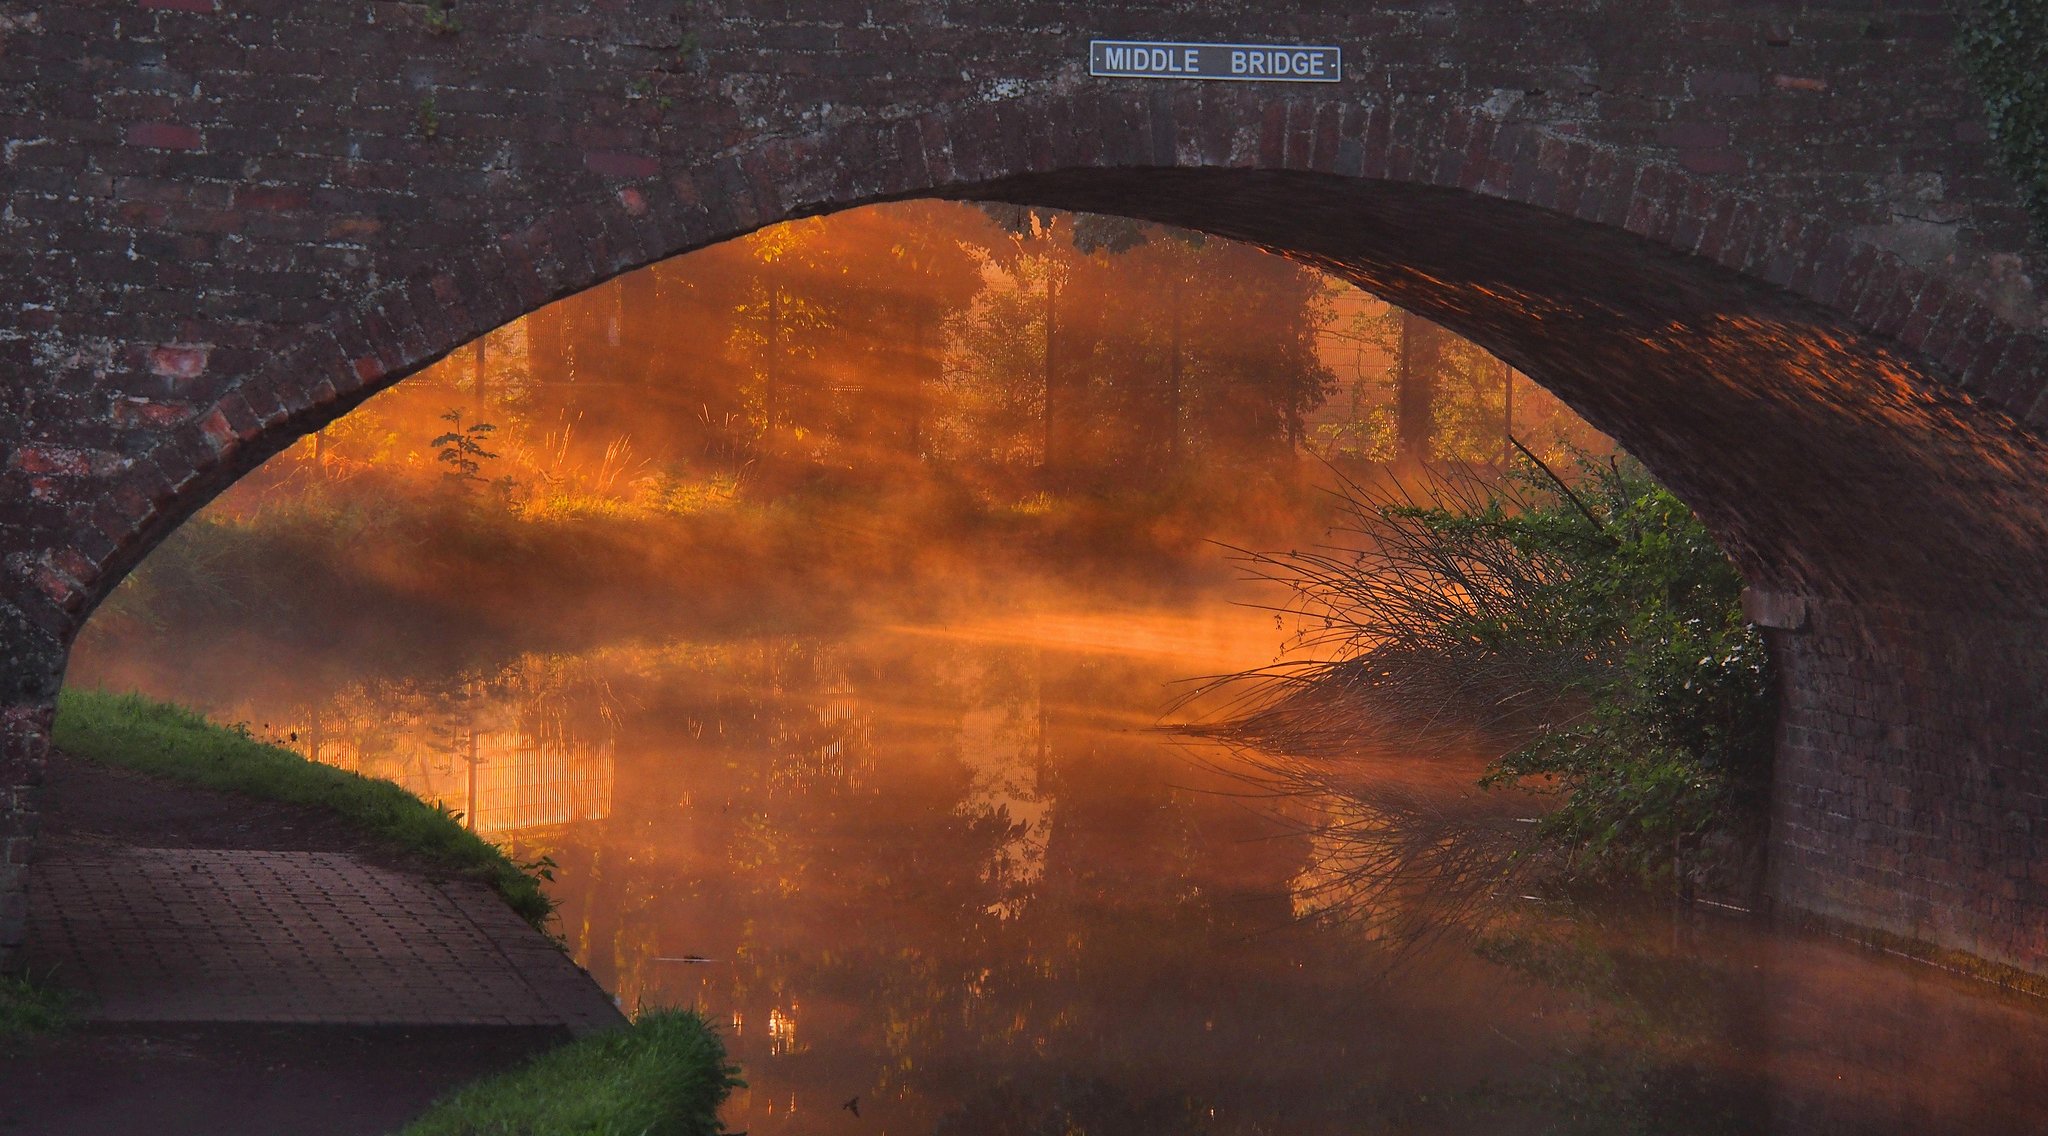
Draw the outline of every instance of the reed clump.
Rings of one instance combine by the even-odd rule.
[[[1279,791],[1325,800],[1322,883],[1334,906],[1386,910],[1391,893],[1427,891],[1438,918],[1539,878],[1554,885],[1671,887],[1747,893],[1758,877],[1774,709],[1770,660],[1760,635],[1740,614],[1740,577],[1697,517],[1632,461],[1579,454],[1563,475],[1523,449],[1521,463],[1498,474],[1436,474],[1418,482],[1342,483],[1339,520],[1324,546],[1281,553],[1237,551],[1252,576],[1286,585],[1280,609],[1301,628],[1282,663],[1214,680],[1199,693],[1223,708],[1191,731],[1235,744]],[[1442,793],[1417,793],[1393,772],[1429,756],[1477,758],[1480,786],[1523,791],[1449,808]]]

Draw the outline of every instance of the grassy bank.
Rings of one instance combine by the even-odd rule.
[[[555,906],[542,890],[538,872],[513,862],[497,847],[465,830],[454,815],[425,803],[397,785],[306,760],[295,753],[254,740],[245,732],[217,725],[188,710],[138,696],[87,690],[66,690],[61,696],[53,738],[55,746],[77,757],[197,785],[331,810],[392,847],[422,856],[453,873],[486,882],[528,923],[543,929]]]
[[[470,1085],[437,1103],[426,1115],[402,1131],[402,1136],[713,1136],[723,1131],[716,1111],[738,1081],[735,1068],[727,1064],[723,1042],[701,1016],[691,1011],[662,1010],[642,1013],[629,1029],[585,1038],[543,1055],[517,1070]]]
[[[175,706],[134,695],[75,689],[61,695],[54,744],[76,757],[205,787],[331,810],[376,839],[493,886],[520,915],[539,928],[554,910],[534,875],[461,826],[455,816],[421,801],[394,784],[321,765]],[[738,1081],[718,1035],[694,1012],[660,1011],[643,1014],[626,1030],[589,1037],[542,1055],[521,1068],[459,1088],[402,1132],[407,1136],[714,1136],[721,1131],[716,1111]],[[26,980],[0,979],[0,1044],[63,1028],[69,1000],[61,991]]]

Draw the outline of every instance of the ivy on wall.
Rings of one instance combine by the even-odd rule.
[[[2037,233],[2048,240],[2048,0],[1981,0],[1966,14],[1960,40],[1963,58],[1987,107],[1990,130],[2007,169],[2016,182]]]

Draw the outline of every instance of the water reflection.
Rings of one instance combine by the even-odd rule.
[[[382,682],[348,686],[321,701],[293,707],[242,706],[242,720],[262,720],[264,731],[310,758],[402,784],[417,795],[462,813],[471,828],[499,839],[521,830],[604,818],[612,810],[617,712],[594,660],[528,655],[487,676],[464,676],[442,683]]]
[[[728,1125],[755,1133],[1889,1132],[2030,1130],[2048,1102],[2030,1072],[2048,1052],[2048,1030],[2036,1008],[1841,945],[1656,913],[1563,922],[1528,904],[1480,940],[1429,943],[1390,971],[1372,928],[1305,919],[1339,866],[1315,801],[1249,798],[1227,751],[1195,753],[1149,728],[1180,678],[1249,662],[1271,640],[1270,617],[1218,603],[1176,613],[1069,608],[963,623],[611,648],[573,657],[535,655],[439,686],[387,683],[348,687],[311,711],[246,703],[220,707],[327,761],[389,777],[472,816],[524,857],[553,856],[568,944],[624,1006],[695,1004],[723,1022],[750,1084],[729,1106]],[[1469,793],[1453,762],[1417,762],[1404,781],[1415,800],[1451,809]]]

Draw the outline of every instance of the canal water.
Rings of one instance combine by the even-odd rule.
[[[826,631],[628,643],[572,654],[528,654],[490,671],[345,685],[312,704],[187,671],[153,676],[88,653],[73,681],[155,687],[328,762],[391,778],[464,814],[523,858],[552,860],[565,944],[624,1007],[696,1006],[718,1023],[747,1081],[724,1113],[730,1129],[752,1133],[1001,1134],[1627,1132],[1823,1133],[2040,1132],[2048,1120],[2048,1019],[2039,1003],[1837,941],[1770,931],[1727,913],[1564,914],[1536,900],[1508,897],[1477,926],[1395,943],[1371,910],[1327,910],[1327,801],[1272,795],[1237,754],[1158,728],[1186,714],[1187,679],[1270,662],[1281,639],[1273,617],[1223,590],[1155,609],[1046,586],[972,618],[860,622]],[[1469,788],[1469,765],[1441,754],[1386,770],[1436,809],[1501,809],[1502,799]]]

